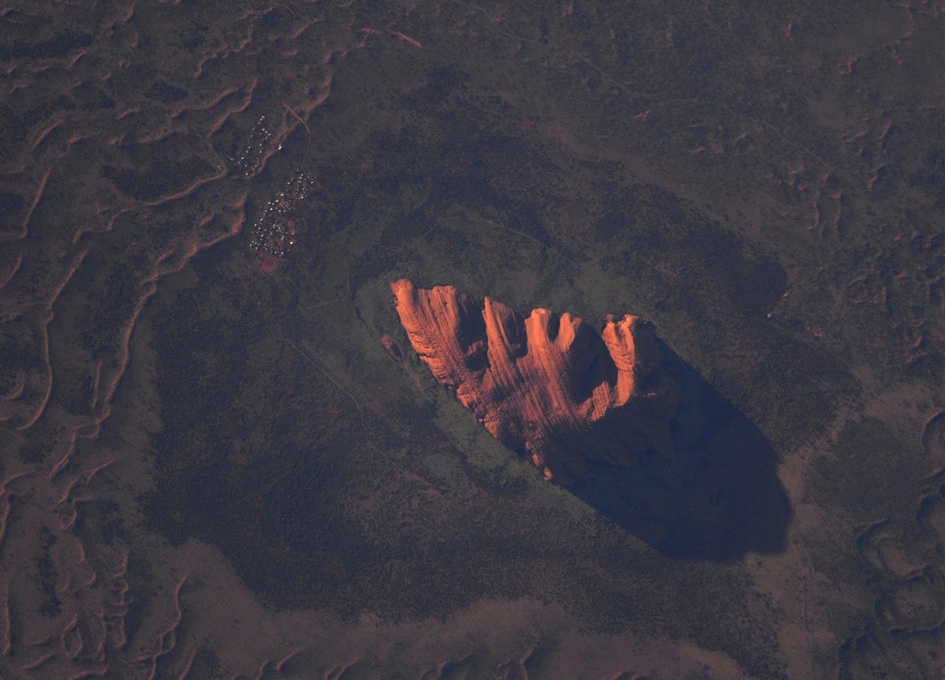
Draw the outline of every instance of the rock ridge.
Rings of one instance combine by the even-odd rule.
[[[524,320],[506,305],[486,297],[480,304],[450,285],[418,290],[409,280],[402,279],[390,284],[397,310],[411,345],[439,382],[454,391],[461,403],[474,413],[487,430],[508,447],[522,452],[551,480],[565,485],[594,476],[596,464],[623,466],[635,464],[647,449],[673,461],[673,444],[669,422],[675,413],[679,394],[678,383],[661,368],[662,357],[651,325],[636,316],[608,317],[600,335],[578,317],[537,308]]]

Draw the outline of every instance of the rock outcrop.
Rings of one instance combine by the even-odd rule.
[[[661,355],[650,325],[635,316],[609,317],[600,336],[579,318],[564,312],[560,317],[547,309],[536,309],[523,321],[512,309],[487,297],[480,305],[451,285],[418,290],[408,279],[391,283],[399,316],[413,347],[440,383],[454,390],[458,398],[498,440],[514,450],[524,451],[546,477],[564,485],[593,476],[596,463],[624,466],[636,463],[647,448],[672,461],[673,445],[669,423],[675,412],[679,391],[676,381],[661,368]]]
[[[386,334],[380,338],[380,341],[385,350],[388,354],[395,362],[400,363],[403,361],[403,353],[400,345],[395,338]]]

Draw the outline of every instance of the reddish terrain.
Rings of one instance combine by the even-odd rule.
[[[42,680],[85,678],[506,678],[870,679],[941,678],[945,651],[945,99],[945,0],[880,3],[581,3],[192,2],[10,0],[0,16],[0,677]],[[608,311],[645,308],[659,329],[664,366],[683,386],[673,425],[675,468],[608,466],[567,488],[546,484],[477,426],[406,350],[385,286],[400,277],[455,282],[468,291],[489,291],[519,309],[577,310],[594,325]],[[599,465],[587,452],[634,400],[618,407],[616,362],[602,418],[565,421],[532,412],[577,454],[566,462]],[[556,351],[556,384],[577,414],[594,394]],[[571,344],[575,358],[613,362],[604,340],[585,328]],[[527,394],[509,377],[510,396],[494,400],[499,415]],[[507,360],[522,379],[525,356]]]
[[[660,368],[661,356],[651,326],[635,316],[609,317],[599,337],[579,318],[566,313],[559,317],[548,309],[535,309],[524,322],[510,307],[486,297],[480,306],[452,286],[437,286],[431,290],[417,289],[410,281],[403,279],[391,284],[400,318],[412,345],[440,383],[456,391],[456,396],[496,438],[512,449],[523,449],[547,478],[563,484],[593,477],[593,462],[624,466],[634,464],[648,447],[670,460],[674,454],[669,422],[676,410],[679,390],[675,380]]]

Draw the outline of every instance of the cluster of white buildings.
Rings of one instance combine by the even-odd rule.
[[[298,202],[310,196],[316,184],[303,171],[297,170],[284,189],[266,203],[260,215],[253,225],[250,246],[260,254],[280,258],[284,257],[295,242],[297,232],[295,222],[290,217]]]
[[[273,116],[268,116],[264,114],[259,117],[252,130],[246,142],[232,160],[238,167],[243,177],[250,177],[256,174],[262,165],[263,160],[268,145],[274,137],[274,133],[269,129],[271,125]]]

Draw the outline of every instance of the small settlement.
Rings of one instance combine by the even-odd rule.
[[[257,253],[256,261],[263,271],[271,272],[276,269],[279,260],[285,257],[296,241],[297,229],[296,222],[291,217],[297,206],[298,202],[310,196],[315,186],[314,181],[301,170],[297,170],[284,189],[267,202],[252,228],[250,248]]]

